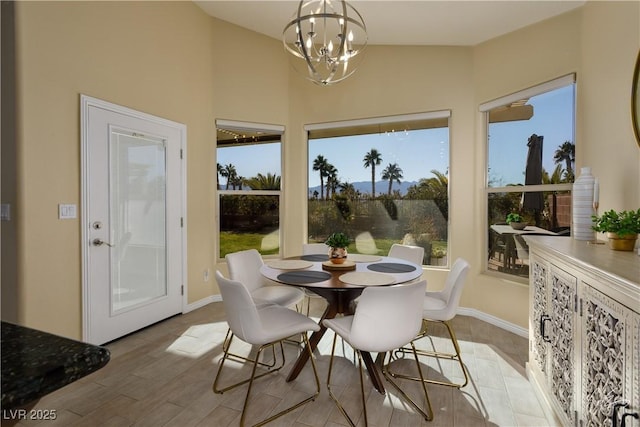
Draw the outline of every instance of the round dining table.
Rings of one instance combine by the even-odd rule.
[[[422,267],[403,259],[373,255],[348,254],[346,265],[331,265],[327,254],[313,254],[268,261],[260,269],[261,274],[268,279],[282,284],[305,288],[324,298],[327,302],[327,306],[319,322],[320,330],[312,333],[309,339],[312,350],[315,350],[327,329],[323,324],[323,320],[334,318],[339,314],[348,315],[353,314],[352,302],[369,286],[385,286],[409,282],[422,276]],[[384,383],[374,361],[368,352],[362,352],[363,360],[374,386],[381,394],[385,393]],[[288,374],[287,381],[292,381],[297,377],[308,360],[309,352],[302,351]]]

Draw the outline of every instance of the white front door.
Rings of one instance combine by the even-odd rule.
[[[82,202],[83,272],[83,340],[96,344],[103,344],[183,311],[183,281],[186,252],[184,245],[184,145],[186,141],[186,129],[184,125],[152,116],[82,95],[82,160],[83,198]]]

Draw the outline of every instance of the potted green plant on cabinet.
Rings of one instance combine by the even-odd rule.
[[[594,222],[593,230],[600,232],[606,233],[609,243],[610,248],[616,250],[633,251],[640,230],[640,209],[636,210],[624,211],[617,212],[613,210],[606,211],[600,216],[595,215],[591,217]]]

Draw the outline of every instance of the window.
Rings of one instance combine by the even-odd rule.
[[[394,242],[421,246],[425,248],[424,265],[447,266],[448,231],[449,111],[377,118],[306,126],[308,138],[308,242],[323,242],[330,233],[344,231],[352,241],[348,249],[350,253],[386,255]]]
[[[571,190],[575,172],[575,144],[574,133],[575,111],[575,75],[569,75],[479,106],[487,121],[487,172],[488,270],[495,271],[528,279],[529,269],[528,248],[521,234],[542,234],[568,236],[570,232],[571,216]],[[507,223],[507,216],[512,213],[519,215],[527,227],[522,230],[517,230]]]
[[[280,229],[281,165],[281,139],[284,128],[279,126],[217,120],[217,176],[219,244],[219,257],[223,258],[228,253],[255,248],[263,255],[280,255]]]

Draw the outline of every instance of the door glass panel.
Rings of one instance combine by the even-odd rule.
[[[162,139],[114,129],[111,133],[110,154],[110,204],[111,266],[110,271],[112,276],[111,307],[112,313],[132,308],[167,295],[166,250],[166,160],[165,143]]]

